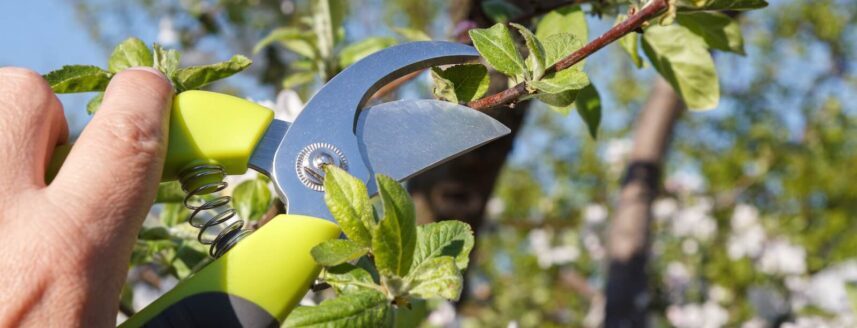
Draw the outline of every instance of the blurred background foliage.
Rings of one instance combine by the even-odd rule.
[[[857,104],[857,77],[854,72],[857,47],[857,3],[852,0],[772,0],[768,8],[740,15],[748,56],[718,53],[715,58],[722,86],[722,102],[717,110],[684,114],[675,131],[664,174],[662,194],[653,206],[649,301],[652,326],[705,327],[733,326],[752,327],[847,327],[857,325],[857,185]],[[652,69],[637,70],[615,44],[589,58],[586,69],[601,91],[605,117],[598,140],[591,140],[577,116],[564,116],[537,105],[532,106],[487,208],[487,217],[480,230],[465,299],[459,305],[433,304],[425,326],[498,327],[598,326],[603,320],[604,288],[607,267],[605,231],[614,206],[631,142],[631,128],[655,77]],[[255,44],[276,27],[303,28],[311,6],[310,1],[274,0],[140,0],[134,1],[76,0],[74,4],[81,28],[108,53],[114,44],[132,35],[182,50],[184,66],[223,60],[235,53],[251,55]],[[182,236],[184,209],[172,202],[153,209],[149,243],[141,239],[123,306],[127,312],[139,308],[205,261],[204,251],[191,241],[195,232],[188,229],[186,238],[163,239],[163,229],[169,228],[173,236]],[[397,37],[393,29],[403,27],[423,31],[434,39],[457,40],[463,27],[452,14],[459,1],[360,0],[348,2],[343,39],[334,51],[370,37]],[[264,48],[253,56],[254,64],[245,74],[214,85],[212,89],[246,96],[276,109],[280,115],[293,115],[323,81],[321,77],[283,92],[283,80],[307,68],[300,55],[277,46]],[[430,81],[425,74],[389,97],[430,98]],[[592,15],[587,19],[594,37],[614,23]],[[264,193],[255,181],[245,192]]]

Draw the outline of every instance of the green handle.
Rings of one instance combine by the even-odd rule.
[[[247,170],[250,156],[273,119],[273,111],[256,103],[225,94],[203,91],[187,91],[174,96],[170,119],[168,148],[161,181],[175,180],[181,170],[193,164],[206,163],[216,163],[222,165],[229,175],[244,174]],[[56,149],[47,170],[47,182],[51,181],[58,171],[70,149],[71,145],[63,145]]]
[[[256,327],[279,326],[306,293],[321,269],[309,253],[312,248],[325,241],[338,238],[341,232],[338,226],[326,220],[296,215],[279,215],[262,228],[247,237],[223,256],[208,265],[123,323],[120,327],[161,326],[233,326]]]

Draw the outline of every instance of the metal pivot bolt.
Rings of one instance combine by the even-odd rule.
[[[323,191],[324,173],[323,167],[326,165],[334,165],[344,170],[348,171],[348,164],[347,160],[341,151],[333,145],[326,143],[313,143],[302,149],[297,158],[296,163],[296,171],[300,181],[309,188],[318,191]]]

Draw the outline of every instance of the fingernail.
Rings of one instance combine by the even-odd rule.
[[[152,67],[138,66],[137,67],[133,67],[126,69],[129,70],[147,72],[156,75],[169,83],[171,83],[171,81],[160,71]]]

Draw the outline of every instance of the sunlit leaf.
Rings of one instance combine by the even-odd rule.
[[[643,38],[643,49],[655,68],[673,87],[682,97],[689,108],[697,110],[710,109],[717,106],[720,95],[718,77],[709,51],[703,39],[681,25],[671,25],[669,26],[653,26],[645,30]]]
[[[588,28],[583,11],[581,10],[580,6],[575,5],[560,8],[552,11],[544,15],[539,21],[536,28],[536,36],[543,41],[548,37],[555,34],[564,33],[570,34],[584,43],[588,40]]]
[[[510,34],[508,28],[504,25],[499,23],[487,29],[471,29],[469,32],[471,39],[479,52],[488,63],[499,72],[512,77],[525,74],[527,70],[525,65]]]
[[[745,54],[742,34],[740,26],[737,20],[723,14],[714,12],[694,12],[690,13],[682,13],[677,16],[677,23],[689,29],[693,33],[702,37],[710,48],[737,53],[743,55]]]
[[[295,309],[287,318],[282,327],[378,327],[391,325],[392,311],[390,303],[384,294],[373,290],[364,290],[351,293],[344,294],[336,298],[326,300],[317,306],[302,306]]]
[[[59,93],[73,93],[97,91],[104,91],[113,74],[98,67],[85,65],[68,65],[48,73],[43,77],[47,80],[54,92]]]
[[[370,37],[349,45],[342,49],[339,55],[339,64],[341,68],[347,67],[371,54],[394,45],[397,43],[396,39],[388,37]]]
[[[536,36],[525,27],[519,24],[511,23],[510,25],[517,29],[525,41],[525,44],[529,53],[526,60],[526,64],[530,72],[530,75],[533,80],[538,80],[543,76],[546,68],[546,52],[540,41],[536,39]]]
[[[594,85],[590,84],[578,93],[575,103],[578,113],[583,120],[587,127],[590,135],[593,139],[597,138],[597,133],[601,120],[602,112],[600,95]]]
[[[434,81],[433,93],[440,99],[457,103],[468,102],[482,97],[488,89],[490,81],[487,70],[482,64],[462,64],[443,69],[438,67],[432,68],[431,75]]]
[[[232,193],[232,203],[240,218],[249,221],[256,221],[262,218],[269,208],[272,200],[272,196],[266,180],[260,179],[251,179],[243,182],[236,186]]]
[[[337,167],[330,165],[324,167],[325,173],[324,186],[325,192],[324,199],[329,210],[347,237],[362,247],[370,247],[372,243],[372,234],[375,224],[373,209],[369,199],[367,190],[363,182]]]
[[[440,297],[452,301],[458,300],[461,292],[463,281],[462,275],[453,258],[448,256],[443,256],[430,259],[411,273],[408,278],[412,287],[409,291],[410,294],[424,299]]]
[[[354,260],[364,255],[368,252],[368,248],[362,246],[350,240],[338,239],[326,241],[312,248],[311,253],[316,262],[323,266],[329,267],[338,265],[350,261]]]
[[[370,273],[364,269],[348,263],[344,263],[336,266],[325,268],[319,277],[326,283],[330,285],[340,294],[353,292],[368,289],[372,290],[378,287]]]
[[[153,66],[153,57],[151,52],[144,42],[142,40],[135,38],[128,38],[115,47],[108,61],[108,70],[114,73],[117,73],[128,68],[135,67],[149,67]]]
[[[427,262],[431,259],[443,256],[451,257],[455,259],[455,263],[459,270],[463,270],[467,267],[469,260],[469,254],[473,247],[474,243],[474,239],[473,232],[469,225],[460,221],[448,220],[418,226],[417,231],[417,245],[413,260],[412,268],[416,268]]]
[[[104,94],[103,92],[99,92],[97,95],[90,99],[90,100],[87,104],[87,113],[91,115],[95,113],[99,108],[102,102]]]
[[[416,235],[415,212],[414,206],[407,191],[395,180],[389,177],[378,174],[375,178],[383,205],[384,213],[383,218],[374,229],[372,239],[372,251],[375,256],[375,262],[380,272],[384,275],[390,275],[404,276],[409,272],[416,244]]]
[[[212,82],[223,79],[242,71],[252,64],[251,60],[241,55],[236,55],[226,61],[208,65],[199,66],[195,66],[178,69],[175,74],[175,78],[176,88],[180,91],[198,89]]]

